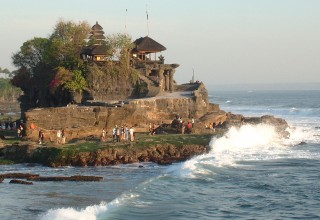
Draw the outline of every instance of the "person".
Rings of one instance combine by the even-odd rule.
[[[156,131],[156,127],[154,122],[152,125],[152,130],[151,135],[155,135]]]
[[[130,141],[134,141],[134,130],[132,126],[129,131],[130,135]]]
[[[58,130],[56,136],[57,134],[57,144],[60,144],[61,142],[61,133],[62,133],[60,129]]]
[[[20,127],[18,127],[17,131],[17,135],[20,139],[21,135],[21,131]]]
[[[101,141],[104,142],[106,141],[106,132],[105,128],[103,128],[101,136]]]
[[[184,134],[185,132],[185,127],[186,129],[185,122],[183,120],[181,130],[181,134]]]
[[[20,125],[17,131],[18,137],[22,138],[20,137],[22,137],[23,127],[21,124]]]
[[[124,126],[121,126],[121,140],[125,140],[125,130]]]
[[[64,144],[65,144],[66,141],[65,132],[63,129],[61,132],[61,143]]]
[[[192,118],[191,120],[192,128],[194,128],[194,125],[195,121],[193,117]]]
[[[120,142],[120,134],[121,132],[119,128],[117,126],[116,129],[116,142]]]
[[[38,138],[39,144],[43,144],[44,142],[44,134],[42,130],[39,130]]]
[[[187,133],[190,134],[191,132],[192,125],[189,121],[187,124]]]
[[[151,136],[153,131],[152,127],[152,123],[149,123],[149,133]]]
[[[129,129],[126,125],[125,130],[125,134],[126,142],[128,142],[129,138]]]
[[[117,129],[117,125],[113,128],[112,133],[113,142],[117,141],[116,140],[116,135]]]

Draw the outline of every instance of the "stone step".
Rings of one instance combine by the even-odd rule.
[[[147,77],[142,75],[138,76],[145,82],[147,83],[148,89],[148,94],[145,96],[149,97],[153,97],[157,96],[160,92],[160,88],[157,86],[155,82],[151,80]]]

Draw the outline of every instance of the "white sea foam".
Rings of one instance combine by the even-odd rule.
[[[96,220],[98,215],[103,212],[106,212],[108,208],[108,205],[103,202],[99,205],[97,205],[89,206],[84,209],[80,209],[78,210],[73,208],[69,208],[51,209],[44,215],[39,218],[42,220]]]
[[[77,209],[69,207],[67,208],[51,209],[45,214],[43,215],[38,219],[43,220],[95,220],[100,218],[101,217],[106,215],[108,211],[110,211],[123,204],[127,202],[131,199],[139,196],[135,194],[125,194],[115,199],[109,203],[103,202],[102,201],[99,205],[95,205],[89,206],[83,209]]]
[[[270,125],[260,124],[258,125],[245,125],[238,128],[233,127],[222,137],[217,139],[213,139],[210,143],[211,149],[210,153],[215,159],[215,165],[218,166],[234,165],[237,161],[248,160],[270,159],[281,150],[281,143],[280,138],[275,130],[275,128]]]
[[[319,158],[320,155],[312,153],[307,149],[292,148],[302,142],[306,142],[309,143],[313,141],[319,143],[312,129],[300,128],[293,128],[288,130],[291,135],[289,139],[282,138],[278,134],[273,126],[264,124],[259,124],[257,125],[244,125],[239,128],[233,127],[223,136],[219,138],[213,138],[210,143],[211,151],[207,154],[195,157],[183,163],[177,164],[167,169],[168,173],[182,177],[194,178],[198,175],[208,174],[212,174],[213,170],[212,167],[238,166],[239,162],[243,161],[264,160],[269,160],[283,158]]]

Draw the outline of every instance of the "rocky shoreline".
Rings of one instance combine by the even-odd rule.
[[[94,140],[82,140],[64,145],[59,145],[52,143],[45,145],[39,145],[34,142],[26,141],[5,145],[0,150],[0,158],[16,163],[36,163],[51,167],[72,166],[78,166],[82,167],[89,166],[109,166],[121,164],[128,164],[146,162],[151,162],[163,165],[169,165],[173,163],[186,161],[194,156],[208,153],[210,149],[209,142],[214,136],[218,137],[223,135],[229,129],[225,128],[218,128],[214,129],[208,129],[200,130],[201,132],[197,134],[169,134],[149,135],[145,133],[138,134],[135,142],[123,142],[115,143],[111,140],[102,143],[97,136]],[[261,117],[244,118],[243,123],[250,124],[268,124],[274,126],[278,134],[285,138],[287,137],[286,128],[289,126],[285,120],[271,116],[263,116]]]
[[[72,166],[78,166],[82,167],[87,166],[107,166],[121,164],[127,164],[145,162],[153,162],[162,165],[168,165],[177,162],[182,162],[196,155],[207,153],[210,150],[208,145],[195,144],[178,146],[171,144],[160,144],[139,148],[118,146],[108,147],[105,149],[98,149],[94,151],[86,151],[84,152],[70,148],[64,148],[36,146],[32,144],[13,144],[13,145],[5,147],[1,149],[1,154],[5,159],[14,161],[18,163],[38,163],[49,167]]]
[[[24,138],[13,143],[7,144],[0,139],[0,161],[2,165],[4,159],[17,163],[38,163],[49,167],[72,166],[108,166],[113,165],[146,162],[152,162],[163,165],[168,165],[173,163],[185,161],[196,155],[206,154],[209,150],[209,143],[212,137],[222,135],[231,127],[239,127],[245,124],[268,124],[274,126],[277,133],[284,137],[288,135],[287,129],[288,123],[283,119],[268,115],[257,117],[246,117],[242,115],[223,111],[218,105],[209,102],[207,91],[203,83],[180,85],[174,93],[163,93],[155,97],[140,99],[134,99],[120,107],[113,107],[73,105],[67,107],[35,109],[25,112]],[[112,130],[116,125],[133,127],[138,137],[132,142],[113,143],[111,138]],[[67,144],[63,145],[56,144],[57,134],[58,129],[65,129],[67,138]],[[192,117],[196,121],[188,134],[184,134],[181,129],[185,124],[190,123]],[[46,145],[37,144],[39,131],[44,132],[46,139]],[[148,135],[149,125],[156,123],[158,131],[156,135]],[[101,130],[106,128],[106,133],[109,138],[108,142],[100,142]]]

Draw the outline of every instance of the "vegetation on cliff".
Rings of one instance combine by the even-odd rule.
[[[17,102],[17,98],[21,95],[21,90],[11,85],[13,84],[10,83],[10,79],[1,79],[0,77],[0,102]]]
[[[119,93],[125,91],[130,87],[134,88],[138,83],[137,72],[129,66],[128,54],[131,46],[131,37],[125,34],[108,35],[105,41],[107,60],[97,65],[91,62],[87,62],[80,57],[80,52],[85,46],[90,45],[91,41],[87,42],[88,36],[90,32],[90,25],[85,21],[77,23],[71,21],[59,20],[55,26],[50,36],[46,38],[35,37],[23,43],[19,51],[12,56],[13,63],[18,69],[15,75],[11,81],[14,86],[21,88],[24,93],[21,101],[26,105],[22,105],[23,111],[30,108],[39,107],[58,106],[65,105],[73,101],[74,93],[82,95],[84,91],[89,91],[94,88],[99,90],[108,89]],[[117,60],[117,62],[112,61]]]

